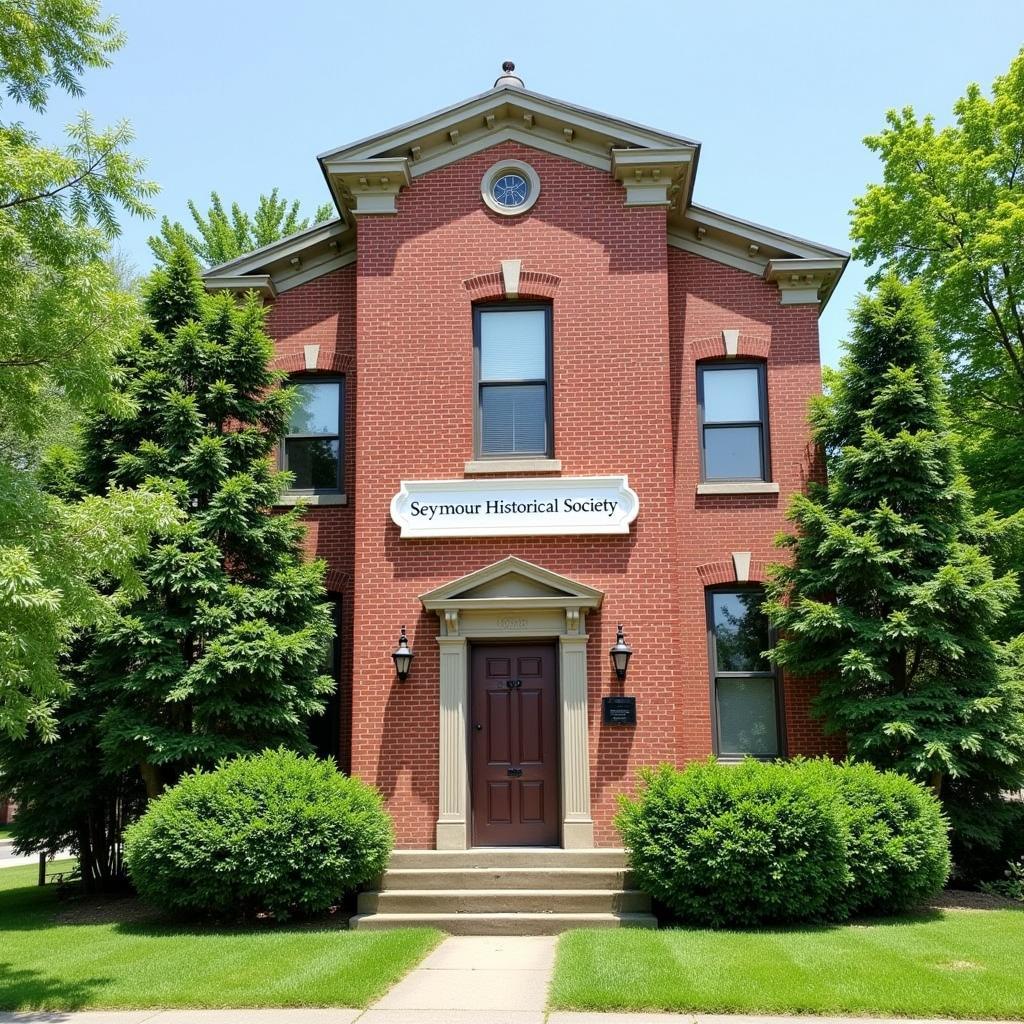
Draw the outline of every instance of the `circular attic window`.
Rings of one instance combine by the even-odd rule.
[[[531,208],[537,200],[540,190],[540,179],[532,167],[519,161],[501,161],[487,170],[481,184],[481,193],[484,203],[494,212],[508,216],[520,214]]]

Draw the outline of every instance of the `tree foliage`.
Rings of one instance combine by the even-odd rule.
[[[190,229],[166,217],[162,218],[160,234],[149,238],[149,245],[159,261],[167,262],[176,246],[183,244],[207,267],[215,266],[303,230],[310,225],[309,219],[300,217],[300,202],[280,198],[276,187],[269,195],[261,194],[253,215],[246,213],[237,202],[231,204],[230,213],[216,191],[211,192],[209,206],[204,214],[192,199],[187,204],[194,227]],[[331,204],[323,204],[315,211],[313,222],[317,223],[329,219],[335,212]]]
[[[240,307],[231,295],[205,296],[194,257],[179,247],[164,268],[154,272],[145,292],[149,324],[118,359],[118,378],[136,412],[129,419],[98,412],[84,426],[82,483],[88,493],[103,493],[111,487],[158,489],[174,497],[183,519],[160,533],[136,565],[146,592],[99,631],[86,669],[106,695],[101,744],[108,764],[118,770],[141,769],[152,796],[186,770],[271,744],[307,750],[306,722],[321,710],[334,681],[319,673],[333,631],[323,583],[325,566],[302,557],[300,509],[269,515],[285,484],[284,475],[271,469],[270,455],[284,429],[292,394],[280,387],[284,376],[268,368],[273,346],[263,329],[265,311],[255,293]]]
[[[32,727],[45,737],[53,736],[52,704],[66,689],[56,662],[76,629],[110,614],[112,605],[139,586],[131,565],[149,530],[168,525],[174,514],[173,503],[146,492],[97,494],[79,506],[41,492],[32,470],[49,425],[72,410],[103,402],[115,416],[131,410],[109,387],[112,354],[129,337],[138,319],[137,302],[120,289],[108,258],[110,241],[118,234],[118,213],[145,215],[155,186],[143,177],[143,165],[126,150],[132,135],[126,124],[99,131],[83,113],[62,148],[46,146],[20,123],[0,123],[0,506],[0,731],[19,736]],[[85,68],[102,66],[122,41],[112,20],[100,18],[98,4],[81,0],[13,0],[0,6],[0,93],[42,111],[51,84],[79,94],[79,75]]]
[[[905,280],[918,280],[937,327],[937,341],[946,358],[951,403],[962,434],[964,464],[983,505],[1009,515],[1024,506],[1024,50],[986,96],[974,83],[954,105],[952,124],[939,130],[932,115],[919,118],[911,108],[888,111],[885,129],[865,140],[882,161],[883,179],[854,201],[852,226],[856,257],[877,266],[871,285],[892,271]],[[1008,623],[1015,629],[1024,628],[1024,609],[1019,604]],[[1011,564],[1024,567],[1024,550],[1010,553]]]
[[[101,17],[99,0],[6,0],[0,9],[0,81],[9,98],[41,111],[45,109],[49,89],[55,86],[75,97],[83,94],[79,76],[88,68],[101,68],[109,65],[108,55],[123,46],[124,37],[117,27],[116,19]]]
[[[816,406],[812,418],[815,437],[830,453],[829,483],[794,498],[789,514],[799,533],[781,540],[793,553],[793,564],[776,567],[766,608],[781,636],[772,654],[779,664],[822,680],[816,707],[829,730],[845,734],[851,754],[930,784],[942,795],[956,828],[971,828],[964,808],[1024,784],[1024,686],[1018,664],[991,639],[991,631],[1017,593],[1015,575],[995,572],[989,548],[1020,523],[999,523],[993,516],[975,517],[969,488],[958,462],[930,323],[918,290],[886,277],[872,296],[861,298],[854,312],[851,340],[829,397]]]

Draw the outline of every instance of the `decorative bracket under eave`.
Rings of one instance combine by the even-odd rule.
[[[816,259],[795,258],[778,258],[769,260],[764,272],[764,279],[778,285],[781,305],[819,304],[823,295],[827,294],[836,283],[846,264],[846,260],[842,258]]]
[[[622,183],[626,191],[625,206],[635,206],[656,206],[669,207],[673,205],[691,166],[694,150],[688,147],[659,147],[649,148],[611,149],[612,176]]]
[[[250,291],[257,291],[264,300],[271,300],[277,297],[277,290],[269,274],[248,274],[246,275],[223,275],[206,277],[203,282],[208,291],[229,291],[239,294],[244,294]]]
[[[372,214],[397,214],[396,199],[401,189],[410,184],[409,160],[405,157],[378,157],[358,160],[325,160],[323,166],[335,196],[342,208],[357,216]]]

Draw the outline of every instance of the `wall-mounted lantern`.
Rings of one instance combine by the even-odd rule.
[[[610,655],[618,680],[626,679],[627,669],[632,653],[632,648],[625,643],[622,623],[617,626],[617,636],[615,645],[610,650]]]
[[[414,652],[409,647],[405,626],[402,625],[398,648],[392,654],[392,658],[394,662],[397,676],[400,681],[405,681],[408,677],[412,660],[414,656]]]

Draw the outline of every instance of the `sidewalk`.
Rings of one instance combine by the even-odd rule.
[[[684,1024],[861,1024],[998,1024],[992,1021],[909,1021],[905,1018],[724,1015],[645,1013],[545,1013],[547,990],[553,968],[557,937],[498,937],[458,936],[445,939],[423,962],[367,1010],[335,1008],[297,1009],[164,1010],[0,1013],[0,1024]]]
[[[91,1011],[76,1013],[46,1012],[0,1013],[0,1024],[374,1024],[422,1024],[522,1024],[534,1021],[550,1024],[1020,1024],[1015,1022],[864,1017],[763,1016],[642,1013],[552,1013],[548,1015],[526,1011],[488,1011],[460,1010],[446,1011],[400,1010],[385,1011],[372,1008],[364,1011],[347,1009],[233,1010],[111,1011]]]

